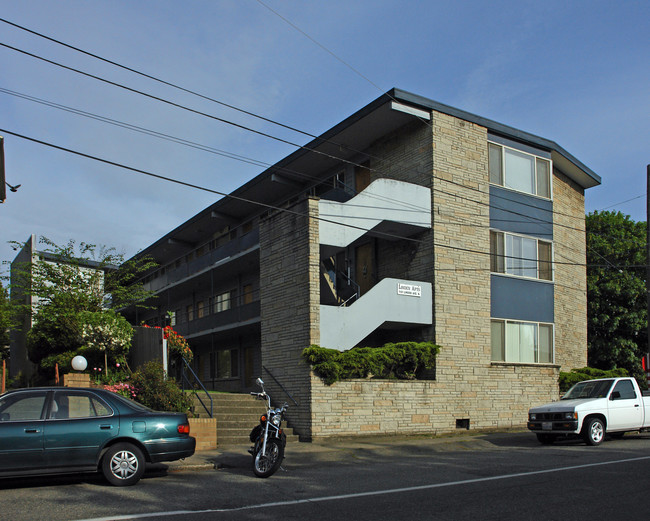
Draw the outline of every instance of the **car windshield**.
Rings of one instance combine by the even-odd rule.
[[[606,380],[599,380],[580,382],[573,386],[562,398],[562,400],[577,399],[600,398],[606,397],[614,381],[613,379],[608,379]]]

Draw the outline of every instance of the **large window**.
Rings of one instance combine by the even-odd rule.
[[[551,281],[553,277],[552,262],[552,243],[534,238],[495,231],[490,231],[490,250],[491,272],[499,273]]]
[[[491,345],[492,361],[498,361],[524,363],[553,363],[553,325],[539,323],[502,320],[491,320]]]
[[[551,198],[551,165],[549,160],[530,154],[489,142],[489,174],[491,183],[515,190],[547,198]]]

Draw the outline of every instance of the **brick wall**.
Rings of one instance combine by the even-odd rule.
[[[310,368],[301,358],[302,349],[319,342],[319,311],[320,307],[318,222],[315,218],[318,213],[318,200],[305,199],[289,208],[290,212],[277,212],[260,221],[261,352],[263,364],[287,390],[300,405],[293,404],[266,371],[261,372],[269,393],[277,404],[289,400],[290,406],[287,416],[292,427],[303,437],[310,437]]]
[[[189,418],[190,430],[190,436],[196,437],[196,451],[216,449],[217,445],[217,426],[215,418]]]
[[[555,319],[555,360],[563,372],[575,368],[581,368],[587,366],[587,327],[586,248],[584,198],[583,190],[559,171],[555,169],[553,180],[554,229],[555,291],[554,313]]]
[[[558,367],[492,362],[490,344],[489,191],[486,128],[450,116],[434,112],[430,126],[420,123],[408,126],[378,143],[370,151],[379,158],[370,163],[374,176],[383,176],[432,187],[433,230],[417,235],[418,242],[378,242],[379,273],[382,277],[396,274],[416,280],[427,280],[434,284],[434,327],[422,331],[442,347],[438,357],[435,381],[352,380],[325,386],[319,378],[312,376],[312,437],[381,433],[441,433],[454,431],[468,419],[471,429],[524,427],[529,406],[556,399]],[[566,193],[555,195],[561,201],[559,206],[576,204],[575,188],[566,185]],[[557,328],[566,334],[572,326],[587,328],[576,319]],[[571,296],[561,296],[560,302],[570,302]],[[560,182],[555,182],[556,192],[564,187]],[[563,272],[559,276],[563,279],[571,274]]]

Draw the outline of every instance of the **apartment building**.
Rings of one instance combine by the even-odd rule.
[[[282,402],[288,392],[298,403],[289,409],[290,424],[305,438],[374,433],[450,432],[456,429],[489,429],[524,425],[528,406],[557,397],[559,371],[587,365],[584,190],[601,183],[598,176],[555,142],[394,88],[143,250],[159,262],[159,268],[145,277],[146,285],[158,293],[153,310],[128,312],[134,322],[160,326],[168,321],[187,338],[195,353],[194,367],[208,389],[248,392],[257,376],[264,378],[273,397]],[[341,350],[407,340],[432,341],[441,346],[436,368],[428,380],[400,381],[372,379],[345,381],[327,387],[301,359],[302,349],[313,344]]]

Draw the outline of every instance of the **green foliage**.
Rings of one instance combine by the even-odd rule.
[[[39,242],[45,245],[37,259],[14,271],[14,286],[25,295],[36,299],[39,305],[28,311],[33,314],[33,326],[27,335],[28,354],[31,361],[39,366],[38,380],[43,381],[51,378],[56,362],[61,368],[77,353],[88,357],[90,363],[100,363],[94,360],[100,354],[105,366],[117,362],[126,362],[132,331],[126,320],[106,308],[111,304],[115,310],[124,305],[142,302],[152,295],[137,283],[127,286],[146,270],[152,267],[152,260],[146,257],[136,260],[124,261],[123,256],[108,248],[71,241],[63,247],[57,245],[45,237],[41,237]]]
[[[633,221],[621,212],[593,212],[586,217],[587,245],[588,337],[588,358],[590,366],[605,370],[619,368],[624,368],[639,381],[644,380],[640,359],[647,350],[647,307],[645,281],[646,249],[646,223]]]
[[[357,348],[342,352],[314,345],[304,349],[302,355],[304,360],[311,365],[314,372],[328,385],[344,379],[373,377],[378,378],[414,379],[421,376],[423,371],[434,368],[436,357],[439,351],[439,346],[429,342],[402,342],[385,344],[381,347],[373,348],[369,347]]]
[[[13,306],[7,290],[0,281],[0,360],[6,360],[9,356],[10,335],[9,331],[17,326],[17,311],[14,305]]]
[[[569,390],[572,386],[581,381],[604,378],[613,378],[629,376],[628,371],[625,369],[621,368],[609,370],[604,370],[588,367],[578,369],[573,369],[569,372],[560,372],[559,381],[559,387],[562,394]]]
[[[152,361],[145,364],[139,368],[131,375],[130,382],[131,387],[135,390],[136,396],[136,401],[152,409],[160,411],[166,411],[187,412],[191,405],[191,400],[189,396],[183,393],[174,379],[170,377],[166,377],[161,362]]]

